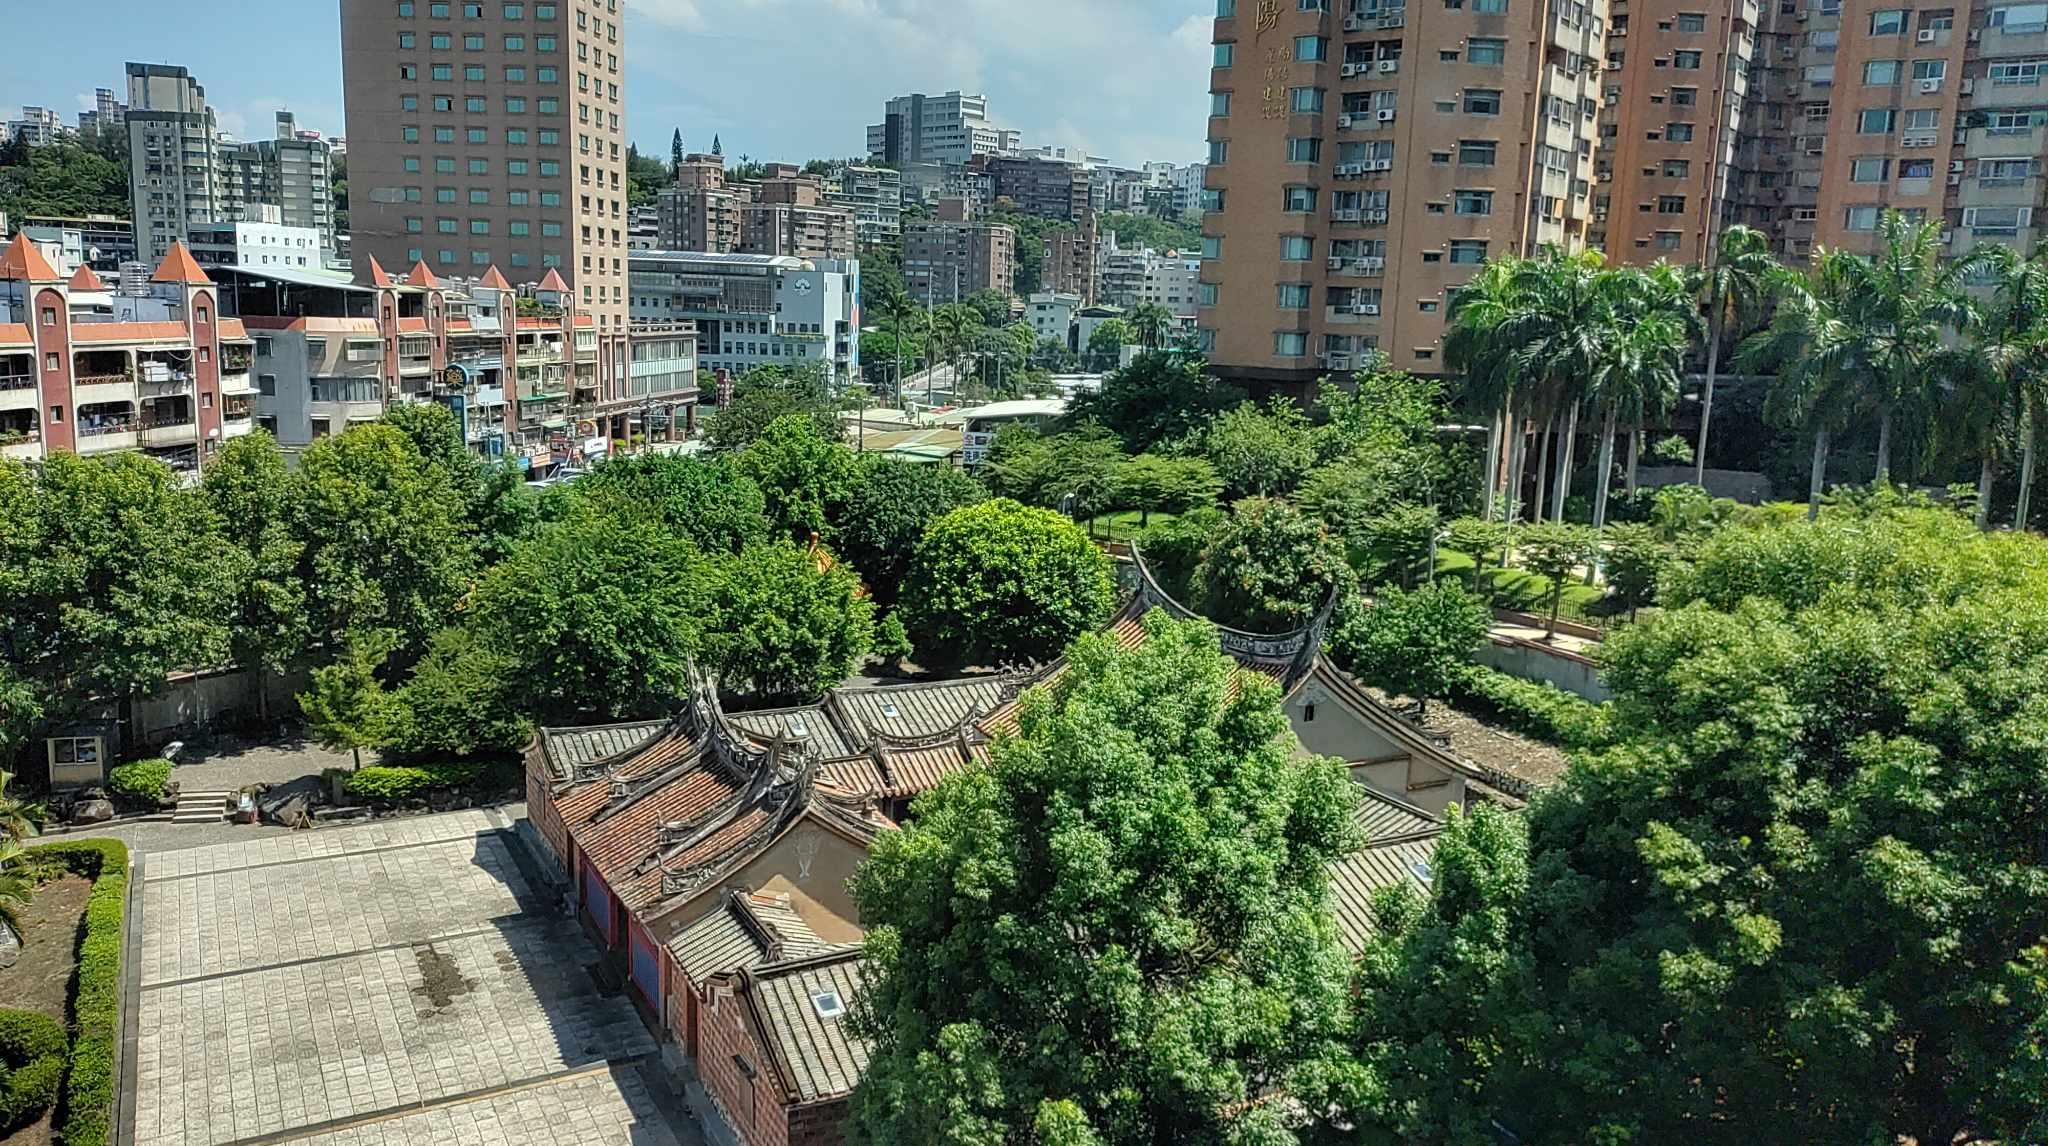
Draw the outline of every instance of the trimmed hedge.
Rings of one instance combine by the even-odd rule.
[[[62,1084],[68,1040],[61,1022],[34,1010],[0,1010],[0,1134],[6,1134],[37,1119],[57,1101]]]
[[[1567,749],[1597,748],[1608,741],[1608,706],[1596,704],[1548,684],[1524,680],[1485,666],[1471,665],[1456,677],[1448,699],[1459,709],[1528,737]]]
[[[393,803],[423,797],[432,792],[461,788],[474,784],[483,773],[485,765],[475,762],[450,762],[423,766],[370,766],[350,773],[345,784],[347,793],[375,802]]]
[[[133,803],[153,806],[161,802],[171,777],[172,765],[168,760],[157,758],[139,761],[114,767],[109,773],[107,787],[111,794]]]
[[[24,853],[61,860],[72,872],[93,880],[85,911],[85,933],[80,944],[73,1018],[74,1031],[60,1134],[65,1146],[103,1146],[111,1140],[115,1084],[115,1061],[119,1035],[120,964],[128,878],[128,848],[116,839],[90,839],[50,843],[24,849]]]

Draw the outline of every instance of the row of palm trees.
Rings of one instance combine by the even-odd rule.
[[[2035,459],[2034,415],[2048,389],[2048,251],[2025,257],[2002,245],[1984,244],[1958,259],[1944,257],[1939,223],[1920,223],[1888,211],[1879,222],[1874,254],[1820,249],[1803,275],[1777,263],[1763,234],[1738,224],[1723,231],[1708,267],[1610,267],[1598,252],[1496,258],[1456,295],[1444,346],[1447,363],[1464,373],[1467,402],[1494,415],[1486,479],[1486,511],[1494,516],[1501,436],[1508,433],[1506,489],[1522,490],[1531,429],[1538,444],[1535,516],[1542,519],[1547,478],[1550,518],[1562,520],[1581,418],[1590,414],[1601,428],[1593,519],[1603,525],[1616,433],[1629,430],[1631,490],[1643,428],[1675,403],[1694,343],[1703,341],[1705,365],[1695,478],[1704,484],[1715,391],[1726,345],[1735,342],[1738,369],[1772,376],[1765,416],[1814,438],[1808,514],[1819,511],[1831,443],[1846,429],[1876,425],[1876,479],[1891,480],[1895,447],[1904,439],[1924,457],[1978,462],[1977,518],[1988,525],[1996,466],[2015,448],[2021,457],[2016,525],[2027,521]],[[1554,464],[1549,459],[1552,437],[1560,439]]]

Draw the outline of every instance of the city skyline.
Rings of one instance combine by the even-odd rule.
[[[691,0],[646,0],[626,5],[635,43],[626,60],[627,137],[648,154],[666,157],[672,130],[680,127],[690,150],[708,150],[717,135],[727,156],[790,160],[858,155],[884,100],[907,91],[986,93],[995,119],[1022,132],[1027,144],[1067,145],[1130,167],[1147,161],[1196,162],[1203,148],[1212,5],[1198,0],[1129,0],[1103,7],[1053,0],[1024,12],[986,0],[746,0],[714,6]],[[268,138],[274,111],[292,109],[302,126],[332,136],[344,134],[338,4],[280,6],[225,0],[205,23],[166,22],[159,8],[133,0],[111,0],[92,49],[39,54],[0,75],[0,108],[10,117],[24,104],[53,107],[72,125],[99,86],[122,90],[126,61],[184,65],[205,85],[223,130],[243,139]],[[813,33],[795,43],[778,33],[795,21]]]

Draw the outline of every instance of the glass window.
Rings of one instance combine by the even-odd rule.
[[[420,137],[420,129],[416,126],[406,126],[401,129],[402,141],[410,143],[415,143],[419,141]]]
[[[1474,166],[1492,166],[1496,163],[1497,142],[1492,140],[1460,140],[1456,161],[1461,165]]]
[[[1864,134],[1888,134],[1893,130],[1896,124],[1897,113],[1895,109],[1883,108],[1863,109],[1859,114],[1858,123],[1858,132]]]
[[[1704,13],[1678,13],[1677,18],[1677,31],[1684,33],[1697,33],[1705,31],[1705,22],[1706,18]]]
[[[1674,68],[1686,70],[1698,70],[1702,65],[1702,52],[1697,50],[1680,50],[1674,52],[1672,62]]]
[[[1313,240],[1310,236],[1296,235],[1288,235],[1281,238],[1281,258],[1285,261],[1307,261],[1313,257]]]
[[[445,2],[434,2],[429,5],[431,19],[447,19],[450,15],[450,4]]]
[[[1873,59],[1865,63],[1863,81],[1867,85],[1879,85],[1886,86],[1898,84],[1902,61],[1895,59]]]
[[[1218,0],[1217,4],[1216,17],[1220,19],[1225,18],[1233,18],[1236,14],[1236,0]]]
[[[430,38],[430,49],[443,51],[452,49],[452,36],[447,33],[431,33]]]
[[[468,174],[477,175],[489,174],[488,160],[483,158],[472,158],[466,161]]]
[[[401,106],[402,110],[411,111],[417,111],[419,106],[418,96],[414,95],[409,94],[401,96]]]
[[[1873,205],[1848,207],[1845,211],[1844,225],[1847,230],[1856,231],[1870,231],[1876,229],[1880,208]]]
[[[1283,192],[1283,209],[1292,212],[1309,212],[1315,209],[1316,192],[1314,188],[1303,186],[1287,186]]]
[[[1483,14],[1496,14],[1505,13],[1508,9],[1508,0],[1470,0],[1470,8],[1473,12]]]
[[[408,31],[403,31],[399,33],[399,47],[403,50],[415,49],[416,45],[416,38],[415,33]]]
[[[2009,34],[2029,34],[2041,32],[2048,27],[2048,4],[2031,3],[1992,8],[1988,13],[1987,26]]]
[[[1211,117],[1227,117],[1230,113],[1231,92],[1212,92]]]
[[[437,232],[444,234],[458,234],[458,224],[456,220],[448,218],[437,219]]]
[[[1454,192],[1454,213],[1460,215],[1488,215],[1492,214],[1493,194],[1492,190],[1473,190],[1459,189]]]
[[[451,81],[453,77],[453,65],[441,64],[434,64],[431,69],[431,79],[438,81]]]
[[[439,187],[435,193],[437,203],[451,204],[456,202],[458,197],[456,189],[451,187]]]
[[[1906,131],[1935,131],[1939,121],[1939,109],[1931,108],[1909,109],[1904,112],[1903,126]]]
[[[530,223],[522,220],[515,220],[508,223],[509,234],[515,237],[525,237],[530,235]]]
[[[398,4],[398,15],[401,17],[412,17],[414,14],[414,3],[410,0],[401,0]]]
[[[1228,140],[1209,140],[1207,164],[1211,166],[1219,166],[1227,163],[1228,151]]]
[[[544,115],[558,114],[560,107],[559,97],[545,96],[537,98],[537,113]]]
[[[485,38],[482,33],[464,34],[463,41],[464,50],[471,51],[482,51],[485,47]]]
[[[504,80],[509,83],[524,83],[526,79],[526,69],[522,66],[509,66],[504,69]]]
[[[535,5],[535,19],[540,20],[552,20],[556,18],[557,12],[557,5],[552,3],[540,3]]]
[[[552,52],[557,50],[557,37],[550,35],[538,35],[535,39],[535,48],[537,52]]]
[[[484,96],[471,96],[464,99],[464,110],[469,113],[480,114],[486,110],[488,104]]]
[[[507,3],[502,6],[502,19],[509,21],[517,21],[524,19],[524,5],[517,3]]]
[[[1213,48],[1212,66],[1218,68],[1227,68],[1232,66],[1234,59],[1234,42],[1217,42]]]
[[[1506,43],[1505,39],[1476,37],[1466,40],[1466,60],[1472,64],[1486,66],[1501,66],[1504,61]]]
[[[1906,10],[1899,9],[1876,10],[1870,16],[1870,31],[1872,35],[1902,35],[1906,25]]]
[[[506,130],[506,142],[510,145],[525,145],[528,141],[528,130],[520,128],[514,128]]]
[[[1290,89],[1289,95],[1291,112],[1299,114],[1319,113],[1323,111],[1324,99],[1324,89],[1309,87],[1299,87]]]
[[[450,126],[436,126],[434,130],[434,140],[438,143],[454,143],[454,128]]]
[[[1306,310],[1310,304],[1311,287],[1304,283],[1283,283],[1278,285],[1278,300],[1277,304],[1280,309],[1295,310]]]
[[[487,142],[487,129],[480,127],[465,128],[465,141],[470,144],[480,145]]]
[[[1301,36],[1294,39],[1294,57],[1297,61],[1310,62],[1327,60],[1327,38],[1319,36]]]
[[[1308,336],[1305,332],[1275,332],[1275,355],[1279,357],[1302,357],[1306,355]]]
[[[1222,240],[1219,236],[1206,236],[1202,236],[1201,257],[1205,260],[1220,260]]]
[[[486,68],[482,65],[464,65],[464,81],[469,82],[484,82],[486,78]]]
[[[490,200],[490,190],[480,188],[473,188],[468,193],[468,201],[474,205],[488,204]]]
[[[1219,284],[1203,282],[1197,284],[1197,290],[1198,306],[1213,307],[1218,305],[1219,291]]]
[[[562,224],[553,222],[542,222],[542,237],[560,237],[562,233]],[[543,203],[546,203],[548,193],[543,193]]]
[[[435,95],[432,101],[433,109],[437,112],[452,112],[454,108],[453,96]]]
[[[508,114],[523,114],[526,110],[526,99],[522,97],[512,96],[505,99],[505,109]]]
[[[1690,142],[1694,137],[1694,125],[1687,123],[1670,123],[1666,125],[1665,138],[1672,142]]]
[[[503,38],[504,50],[508,52],[523,52],[526,46],[525,37],[521,35],[508,35]]]
[[[419,172],[421,169],[421,162],[418,156],[405,156],[402,161],[404,170],[408,172]]]
[[[1882,157],[1859,157],[1852,160],[1850,176],[1852,182],[1870,183],[1881,182],[1887,179],[1889,174],[1889,159]]]
[[[472,219],[469,223],[469,233],[473,235],[490,235],[490,225],[488,219]]]
[[[1657,198],[1656,210],[1658,214],[1683,214],[1685,210],[1686,197],[1681,195],[1662,195]]]
[[[1930,179],[1933,173],[1933,159],[1901,159],[1898,166],[1898,176],[1901,181],[1917,179],[1921,180]]]
[[[1689,174],[1689,161],[1682,159],[1666,159],[1662,165],[1662,174],[1668,178],[1686,178]]]
[[[1321,158],[1321,140],[1317,138],[1290,137],[1287,142],[1287,154],[1289,162],[1300,163],[1310,163],[1319,162]]]
[[[1448,245],[1449,262],[1456,264],[1476,264],[1485,262],[1488,242],[1480,239],[1452,239]]]
[[[524,159],[512,159],[507,161],[507,174],[514,176],[524,176],[528,174],[530,165],[529,161]],[[515,204],[523,203],[528,192],[522,191],[515,191],[510,194],[518,197],[512,200]]]
[[[1945,78],[1947,61],[1943,59],[1925,59],[1912,61],[1912,77],[1916,80],[1939,80]]]
[[[1463,110],[1465,114],[1484,115],[1498,115],[1500,111],[1501,94],[1498,90],[1468,89],[1463,93]]]
[[[558,82],[558,68],[551,66],[541,66],[536,69],[536,82],[545,84]]]

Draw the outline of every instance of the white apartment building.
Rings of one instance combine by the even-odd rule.
[[[1118,246],[1113,233],[1105,232],[1105,240],[1097,248],[1098,298],[1104,303],[1129,310],[1146,303],[1159,305],[1178,318],[1193,318],[1198,302],[1201,261],[1199,252],[1161,252],[1148,248],[1131,249]]]
[[[195,260],[203,267],[231,266],[257,270],[267,268],[317,269],[324,266],[323,235],[315,228],[289,225],[281,221],[281,214],[275,206],[261,206],[249,209],[259,220],[199,224],[189,228],[189,245]]]
[[[825,179],[825,199],[827,203],[854,211],[856,240],[862,249],[877,245],[893,245],[900,242],[902,231],[901,217],[904,193],[903,174],[895,169],[852,165],[845,165],[834,170]]]
[[[60,114],[53,109],[37,106],[23,105],[21,118],[6,122],[6,135],[9,140],[24,139],[29,146],[40,146],[48,144],[70,133]]]
[[[1078,294],[1055,292],[1039,292],[1031,295],[1027,301],[1026,316],[1040,342],[1055,340],[1064,346],[1069,344],[1071,329],[1075,316],[1081,308],[1083,300]]]
[[[698,368],[703,371],[728,370],[736,377],[757,366],[821,362],[835,384],[857,382],[860,369],[858,315],[859,260],[807,259],[785,256],[636,250],[629,255],[629,314],[633,325],[694,322],[698,335]]]
[[[950,91],[938,97],[916,93],[892,98],[886,103],[883,122],[867,127],[868,152],[873,159],[899,168],[908,163],[927,162],[962,165],[977,155],[1009,155],[1020,149],[1020,133],[994,125],[989,118],[986,96]]]

